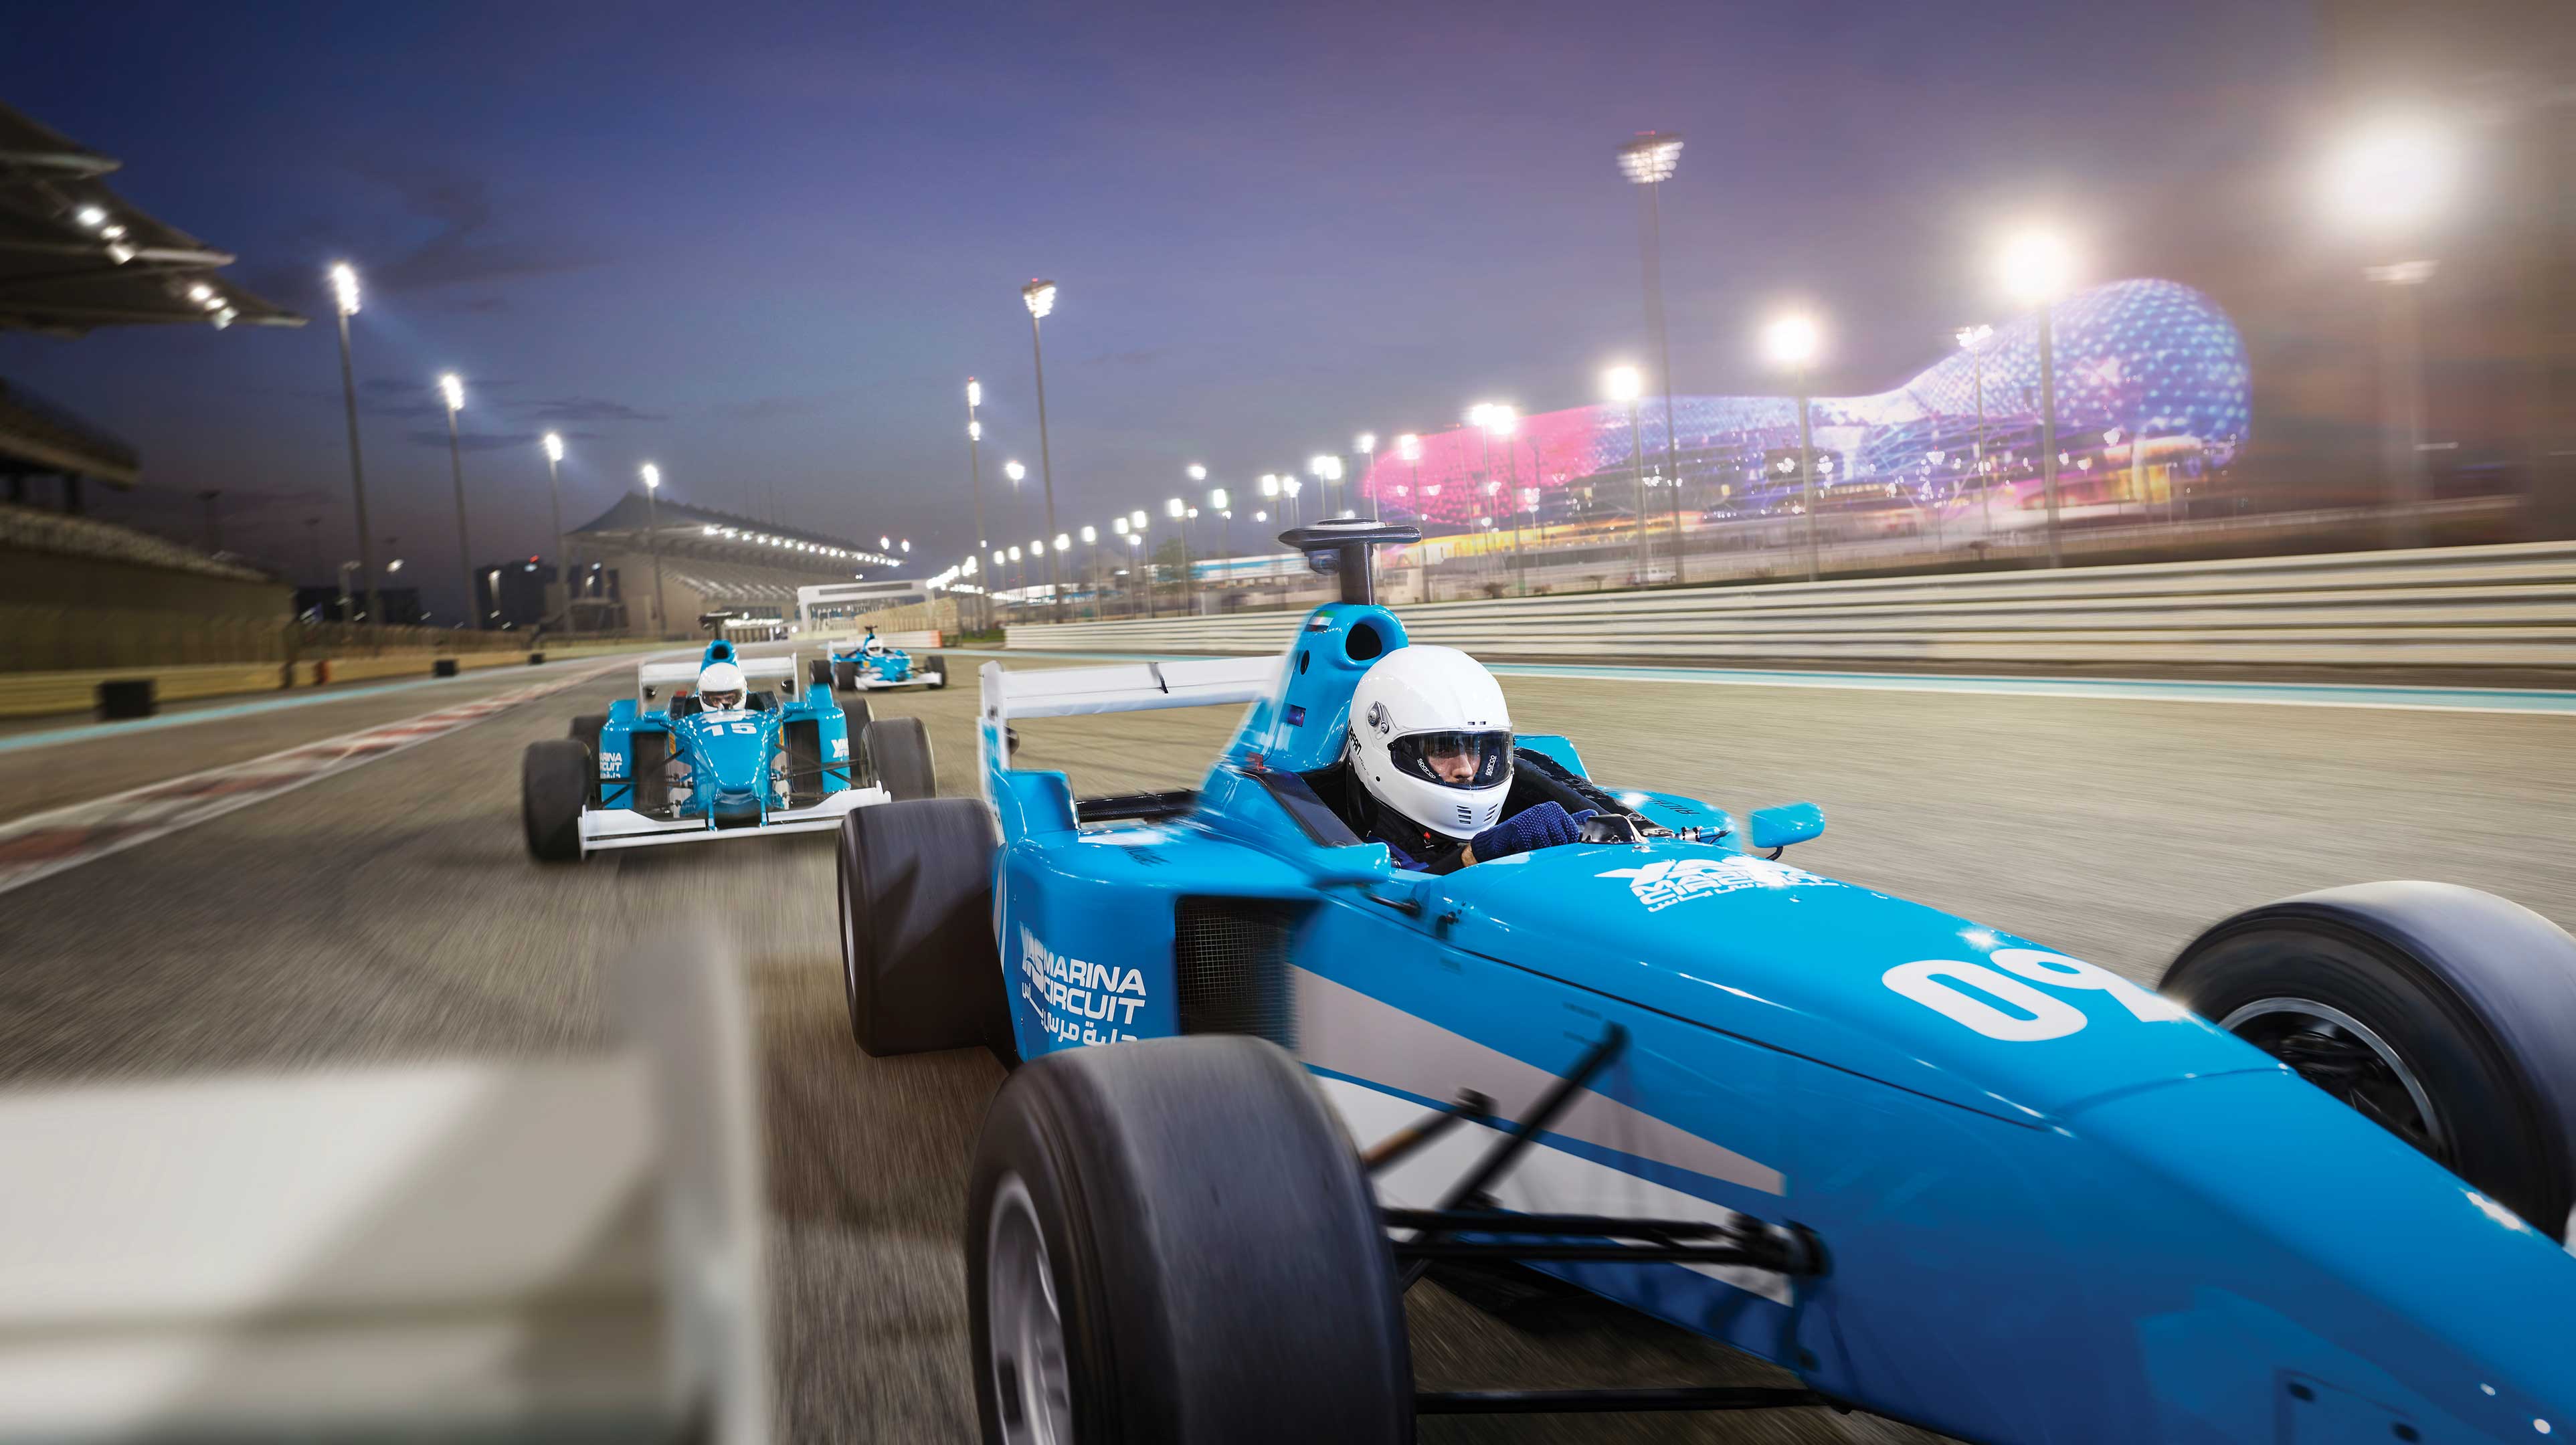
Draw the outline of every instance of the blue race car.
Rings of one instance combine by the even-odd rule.
[[[940,689],[946,685],[945,658],[933,653],[918,667],[904,644],[937,646],[938,632],[896,634],[882,639],[871,627],[859,641],[826,649],[826,656],[812,661],[809,682],[815,688],[828,686],[843,693],[910,686]]]
[[[686,842],[831,830],[853,809],[898,799],[927,799],[937,792],[928,740],[918,719],[872,720],[862,698],[845,710],[826,686],[797,694],[795,658],[744,658],[730,640],[717,639],[694,664],[646,662],[639,667],[636,697],[616,699],[605,714],[575,718],[569,738],[531,743],[523,757],[523,824],[530,854],[543,861],[576,861],[598,851]],[[716,663],[734,664],[749,682],[773,682],[775,689],[746,688],[738,707],[709,711],[689,690],[706,668]]]
[[[1580,841],[1430,875],[1359,839],[1309,782],[1340,758],[1356,680],[1408,640],[1402,621],[1370,599],[1366,547],[1412,531],[1352,521],[1284,535],[1340,573],[1343,598],[1308,615],[1281,658],[982,673],[982,800],[940,799],[860,811],[841,826],[843,958],[854,1035],[871,1054],[984,1043],[1018,1066],[987,1113],[970,1178],[966,1234],[974,1374],[985,1440],[1400,1441],[1429,1413],[1836,1407],[1987,1441],[2527,1441],[2576,1424],[2576,1262],[2562,1246],[2576,1194],[2576,941],[2532,912],[2449,884],[2343,887],[2250,910],[2191,942],[2155,992],[2033,941],[1777,861],[1823,822],[1804,804],[1737,818],[1698,799],[1595,783],[1568,739],[1520,736],[1513,793],[1593,812]],[[1464,1294],[1586,1290],[1771,1361],[1797,1383],[1604,1390],[1417,1391],[1402,1292],[1431,1270]],[[1011,767],[1007,730],[1016,719],[1197,704],[1245,705],[1235,736],[1196,790],[1077,800],[1062,774]]]

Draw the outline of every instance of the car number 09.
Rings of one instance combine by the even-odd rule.
[[[2033,949],[1995,949],[1988,958],[2001,969],[1967,961],[1939,959],[1919,960],[1890,968],[1882,981],[1894,991],[1988,1037],[2023,1043],[2058,1038],[2080,1031],[2089,1021],[2087,1013],[2064,999],[2031,986],[2034,981],[2060,990],[2107,993],[2138,1020],[2152,1022],[2188,1017],[2181,1007],[2099,966],[2059,954]],[[1999,1001],[2020,1013],[1996,1006]]]

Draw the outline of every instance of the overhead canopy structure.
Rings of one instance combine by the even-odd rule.
[[[122,165],[0,104],[0,328],[76,336],[99,326],[136,324],[301,325],[306,319],[245,291],[216,274],[237,258],[136,209],[100,179]]]
[[[604,513],[571,533],[569,543],[576,557],[614,571],[627,598],[643,595],[659,572],[664,589],[663,616],[677,620],[726,609],[784,620],[794,618],[799,588],[881,575],[897,568],[901,561],[843,539],[665,499],[656,505],[630,492]],[[577,561],[574,576],[588,575]]]

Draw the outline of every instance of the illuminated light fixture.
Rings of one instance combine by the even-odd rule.
[[[1003,468],[1006,478],[1016,487],[1025,477],[1025,466],[1016,460],[1008,460]]]
[[[1033,318],[1042,319],[1050,314],[1055,302],[1057,287],[1051,280],[1033,280],[1022,288],[1023,300]]]
[[[716,526],[709,524],[703,528],[704,533],[711,535],[716,534],[718,530]]]
[[[1148,528],[1150,519],[1147,511],[1143,509],[1137,509],[1131,513],[1130,518],[1131,526],[1140,531]]]
[[[891,537],[881,536],[880,541],[880,547],[881,551],[889,548],[893,545]]]
[[[900,543],[900,550],[905,553],[908,554],[912,549],[909,539],[903,539]]]
[[[461,410],[464,398],[461,379],[456,373],[451,372],[442,374],[437,381],[448,411],[455,412]]]
[[[1207,469],[1202,465],[1193,463],[1186,468],[1186,473],[1192,481],[1205,481],[1207,474]]]
[[[1643,395],[1643,376],[1639,368],[1627,365],[1618,365],[1606,369],[1602,374],[1602,391],[1606,399],[1619,404],[1635,404]]]
[[[661,475],[657,465],[647,462],[640,467],[640,475],[648,490],[658,489],[661,484]]]
[[[1229,506],[1229,497],[1227,491],[1221,487],[1211,491],[1209,504],[1213,509],[1224,510]]]
[[[360,308],[360,292],[357,274],[352,266],[345,262],[335,264],[329,269],[328,276],[334,292],[338,313],[344,317],[356,315]]]
[[[1068,550],[1071,544],[1069,535],[1059,532],[1055,537],[1053,545],[1055,550],[1059,553]]]
[[[1263,474],[1259,479],[1260,493],[1267,498],[1274,498],[1280,494],[1280,482],[1276,474]]]
[[[1081,528],[1080,535],[1082,542],[1086,545],[1096,545],[1098,538],[1097,527],[1090,525],[1086,525]]]
[[[970,420],[969,429],[970,441],[980,441],[981,433],[980,420]]]
[[[75,219],[80,225],[95,230],[107,222],[107,214],[103,209],[94,205],[80,207],[75,213]]]
[[[971,409],[981,405],[982,393],[980,383],[977,379],[970,377],[967,383],[966,391],[968,403]]]
[[[2349,134],[2329,156],[2322,176],[2324,204],[2337,220],[2363,232],[2383,235],[2416,231],[2437,219],[2453,199],[2463,165],[2462,147],[2453,129],[2431,116],[2417,113],[2391,113],[2372,118]]]
[[[189,288],[187,293],[189,298],[200,303],[211,303],[214,299],[214,293],[211,287],[203,283],[197,283]]]
[[[1015,563],[1022,560],[1022,549],[1015,545],[1008,548],[1008,560]]]
[[[1667,180],[1675,173],[1683,146],[1683,137],[1677,133],[1650,132],[1642,134],[1620,146],[1617,155],[1622,174],[1631,182],[1639,184],[1656,184]]]
[[[1371,455],[1375,452],[1377,439],[1375,434],[1370,432],[1362,432],[1355,439],[1354,450],[1363,455]]]
[[[1999,274],[2008,295],[2031,305],[2049,302],[2064,294],[2076,270],[2073,249],[2063,236],[2052,230],[2036,228],[2014,234],[2005,244],[1999,258]]]
[[[137,254],[134,248],[121,241],[110,241],[104,249],[112,261],[121,265],[131,261]]]
[[[1186,516],[1187,506],[1183,499],[1176,497],[1167,499],[1166,510],[1167,517],[1177,520],[1182,519]]]
[[[549,432],[541,439],[544,452],[550,461],[558,463],[564,458],[565,450],[562,439],[558,433]]]
[[[100,233],[105,238],[111,240],[121,240],[127,233],[126,229],[121,223],[102,227]]]
[[[1416,434],[1401,434],[1394,440],[1400,459],[1410,462],[1418,461],[1421,456],[1421,438]]]
[[[1794,312],[1774,318],[1763,330],[1763,347],[1765,356],[1772,364],[1794,370],[1803,370],[1813,362],[1821,350],[1821,329],[1813,317],[1802,312]]]

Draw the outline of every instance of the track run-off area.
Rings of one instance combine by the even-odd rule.
[[[40,726],[0,732],[0,871],[12,839],[45,838],[47,863],[0,877],[0,1071],[11,1083],[161,1076],[257,1066],[578,1053],[610,1044],[606,980],[638,943],[712,924],[746,959],[761,1032],[782,1439],[962,1442],[974,1436],[960,1233],[968,1151],[1001,1069],[979,1050],[870,1061],[851,1044],[840,984],[830,836],[641,850],[545,868],[525,856],[518,813],[520,749],[633,688],[631,656],[171,714],[142,727]],[[1518,730],[1570,735],[1596,778],[1700,795],[1738,810],[1805,798],[1824,805],[1829,831],[1793,853],[1799,866],[1950,909],[2150,982],[2195,931],[2230,912],[2286,894],[2368,879],[2418,877],[2484,887],[2576,928],[2576,719],[2567,694],[2120,682],[1500,667]],[[1608,1307],[1567,1307],[1536,1328],[1505,1325],[1429,1285],[1410,1295],[1417,1376],[1427,1388],[1768,1382],[1766,1370]],[[1053,720],[1023,725],[1020,766],[1065,769],[1082,795],[1191,784],[1237,718],[1230,707]],[[1424,1420],[1425,1441],[1897,1440],[1923,1437],[1879,1421],[1806,1414]],[[872,693],[876,714],[925,719],[947,793],[972,791],[973,656],[954,653],[952,688]],[[134,797],[174,804],[141,833],[83,844],[63,827],[110,826]]]

